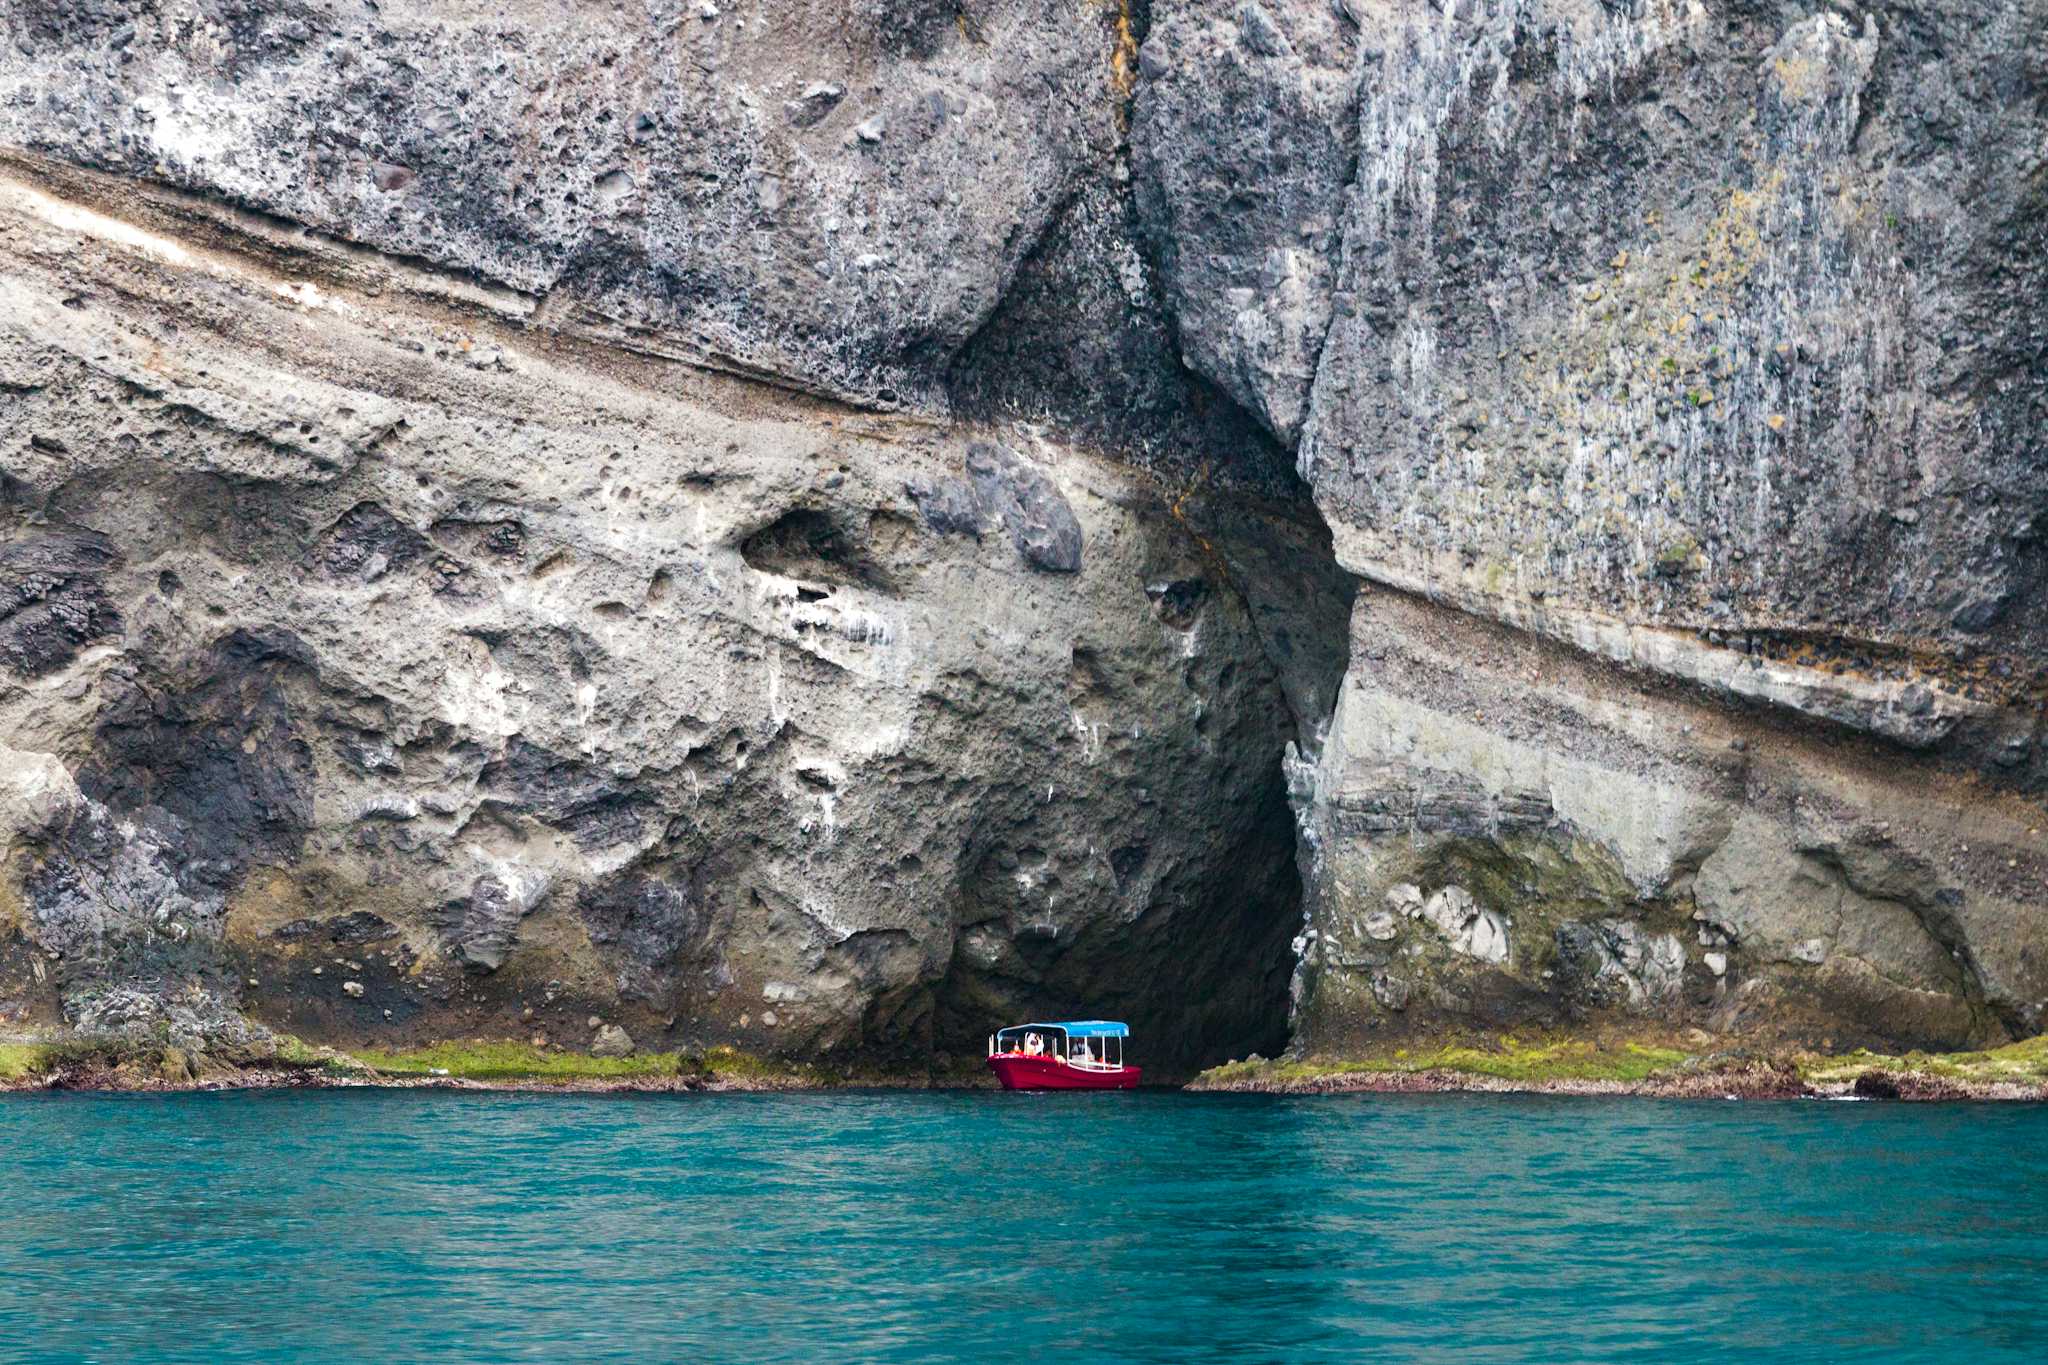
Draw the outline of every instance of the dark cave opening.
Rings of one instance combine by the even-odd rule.
[[[1144,1067],[1148,1081],[1183,1081],[1204,1068],[1254,1052],[1275,1056],[1289,1041],[1289,986],[1295,963],[1291,945],[1301,923],[1301,884],[1296,869],[1294,821],[1276,754],[1271,777],[1245,809],[1234,814],[1225,850],[1172,885],[1155,890],[1151,903],[1126,924],[1097,925],[1066,939],[1046,924],[1005,927],[993,920],[965,927],[953,967],[936,988],[929,1046],[932,1056],[977,1057],[994,1029],[1027,1020],[1107,1016],[1132,1026],[1131,1059]],[[976,934],[995,935],[1014,945],[1014,958],[998,970],[977,969],[969,960]],[[1128,844],[1115,852],[1126,867],[1145,855]]]

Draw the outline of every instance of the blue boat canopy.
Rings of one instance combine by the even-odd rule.
[[[1129,1036],[1128,1026],[1123,1022],[1096,1020],[1028,1023],[1000,1030],[1004,1033],[1030,1029],[1050,1030],[1055,1029],[1064,1031],[1070,1039],[1101,1038],[1124,1038]]]

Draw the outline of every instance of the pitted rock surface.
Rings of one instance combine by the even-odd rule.
[[[314,1037],[389,1041],[544,1028],[599,1013],[651,1049],[723,1043],[792,1054],[914,1058],[976,1044],[992,1018],[1094,1008],[1130,1016],[1166,1067],[1216,1056],[1249,1032],[1278,1046],[1299,891],[1278,756],[1296,728],[1290,697],[1335,688],[1269,662],[1254,619],[1300,620],[1301,608],[1198,587],[1225,573],[1147,475],[1022,427],[989,432],[821,405],[803,394],[531,331],[519,315],[463,310],[471,283],[332,246],[290,278],[272,271],[273,224],[221,216],[202,250],[52,192],[10,190],[4,240],[35,244],[6,282],[0,351],[10,436],[64,430],[64,450],[11,438],[6,554],[93,581],[120,626],[10,687],[0,705],[8,745],[75,780],[91,822],[11,829],[9,929],[62,961],[62,1006],[81,1022],[113,1018],[99,1002],[197,984],[219,1016]],[[936,524],[911,489],[957,489],[970,525]],[[1183,972],[1215,985],[1190,1005]],[[1297,534],[1278,507],[1272,544]]]
[[[601,16],[567,0],[540,0],[489,9],[423,0],[370,6],[339,0],[161,9],[153,5],[36,3],[0,15],[0,142],[213,195],[391,255],[411,257],[515,291],[537,312],[591,315],[623,330],[658,329],[664,346],[826,390],[893,404],[933,390],[948,357],[975,333],[1083,170],[1109,154],[1115,112],[1103,18],[1057,0],[921,5],[821,1],[727,6],[706,18],[695,0],[669,0]]]

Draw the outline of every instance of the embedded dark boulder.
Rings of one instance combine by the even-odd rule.
[[[239,992],[219,948],[225,917],[226,868],[188,855],[192,832],[175,817],[158,809],[135,821],[117,819],[103,806],[73,793],[53,822],[34,833],[38,844],[19,883],[27,928],[54,968],[65,1023],[86,1035],[154,1030],[181,1040],[246,1037],[250,1026],[238,1015]]]
[[[979,441],[969,447],[965,464],[978,506],[1005,525],[1019,554],[1034,568],[1055,573],[1076,573],[1081,569],[1083,542],[1080,526],[1063,494],[1045,474],[1026,463],[1005,447]]]
[[[1003,446],[979,440],[969,445],[964,461],[965,477],[921,481],[905,489],[917,504],[925,525],[938,534],[979,537],[998,525],[1007,530],[1017,552],[1029,566],[1050,573],[1078,573],[1082,565],[1083,539],[1080,525],[1061,491],[1048,477]]]
[[[140,667],[106,679],[92,748],[77,770],[78,785],[88,797],[123,815],[161,811],[176,822],[190,857],[239,869],[255,861],[295,857],[313,820],[314,760],[289,694],[289,677],[305,668],[306,647],[287,633],[263,635],[238,630],[196,655],[172,659],[132,658]]]
[[[104,575],[118,563],[118,554],[106,538],[86,531],[55,535],[37,535],[0,542],[0,665],[24,680],[43,676],[69,662],[84,645],[121,633],[121,617],[103,587]]]
[[[580,847],[593,850],[634,841],[642,832],[647,797],[625,782],[589,764],[551,752],[523,739],[513,738],[502,757],[485,764],[477,778],[486,808],[531,816],[546,826],[568,833]]]
[[[705,965],[710,925],[685,888],[658,877],[630,876],[609,883],[587,886],[578,894],[576,908],[592,943],[611,958],[621,994],[659,1004],[678,973]]]
[[[315,546],[314,563],[318,571],[329,578],[348,578],[364,583],[374,582],[389,573],[401,572],[431,550],[426,538],[398,521],[376,503],[367,502],[350,509]]]
[[[475,879],[467,897],[447,906],[444,933],[465,968],[482,973],[491,973],[503,965],[511,950],[522,919],[533,910],[540,896],[548,890],[546,881],[485,874]]]

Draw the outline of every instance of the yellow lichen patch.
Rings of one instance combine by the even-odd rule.
[[[1448,1073],[1532,1085],[1560,1082],[1640,1082],[1683,1065],[1690,1055],[1680,1049],[1630,1041],[1615,1043],[1573,1039],[1525,1041],[1510,1035],[1495,1039],[1410,1048],[1358,1057],[1315,1057],[1293,1061],[1254,1060],[1229,1063],[1202,1073],[1196,1083],[1199,1088],[1264,1085],[1280,1088],[1342,1075]]]
[[[1811,1083],[1820,1085],[1853,1083],[1860,1076],[1875,1073],[1927,1076],[1979,1085],[2011,1084],[2029,1086],[2048,1084],[2048,1034],[1990,1050],[1976,1052],[1880,1054],[1862,1051],[1833,1056],[1809,1056],[1801,1060],[1801,1073]]]
[[[1131,0],[1114,0],[1113,39],[1110,67],[1111,88],[1120,100],[1129,100],[1136,88],[1138,45],[1132,21]]]
[[[1803,57],[1779,57],[1772,62],[1772,71],[1787,97],[1797,101],[1804,101],[1825,90],[1825,68],[1819,63]]]
[[[415,1077],[445,1076],[453,1079],[558,1081],[678,1075],[681,1061],[676,1053],[641,1053],[626,1057],[597,1057],[573,1052],[543,1049],[519,1042],[472,1040],[443,1042],[424,1047],[399,1050],[357,1050],[352,1057],[374,1071],[392,1076]]]
[[[1652,1094],[1712,1093],[1725,1082],[1731,1091],[1766,1095],[1846,1093],[1866,1076],[1887,1080],[1876,1091],[1912,1098],[2036,1099],[2048,1091],[2048,1035],[1979,1052],[1882,1054],[1742,1053],[1699,1055],[1659,1037],[1633,1038],[1625,1034],[1588,1037],[1476,1037],[1348,1056],[1320,1056],[1284,1061],[1257,1059],[1230,1063],[1202,1073],[1191,1088],[1302,1091],[1384,1088],[1374,1078],[1431,1077],[1439,1088],[1457,1088],[1457,1077],[1470,1077],[1476,1088],[1572,1089],[1590,1084]]]
[[[580,1082],[667,1082],[684,1080],[716,1088],[808,1088],[833,1083],[833,1079],[814,1068],[757,1057],[726,1046],[712,1047],[701,1053],[649,1052],[623,1057],[602,1057],[509,1041],[474,1039],[445,1041],[421,1047],[396,1050],[359,1050],[329,1066],[359,1065],[385,1077],[412,1080],[440,1078],[481,1082],[572,1084]]]

